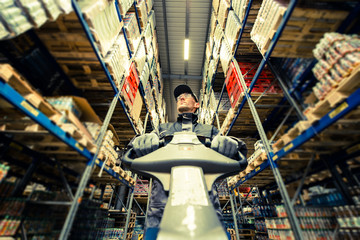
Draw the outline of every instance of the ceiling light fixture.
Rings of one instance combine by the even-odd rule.
[[[189,39],[185,39],[184,42],[184,60],[188,60],[189,58]]]

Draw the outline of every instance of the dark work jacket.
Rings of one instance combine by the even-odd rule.
[[[152,185],[151,194],[147,216],[145,228],[150,228],[159,227],[159,226],[163,213],[168,197],[168,193],[165,192],[162,185],[158,180],[154,180]],[[193,131],[199,136],[205,137],[211,140],[219,133],[218,129],[211,125],[197,123],[197,115],[193,113]],[[177,121],[173,123],[161,123],[156,131],[160,138],[168,136],[172,136],[176,132],[182,132],[182,114],[179,114]],[[209,195],[210,199],[213,204],[218,216],[221,222],[222,218],[222,214],[221,207],[218,196],[217,190],[214,185]],[[247,149],[245,144],[239,139],[234,139],[239,142],[239,150],[246,156]]]

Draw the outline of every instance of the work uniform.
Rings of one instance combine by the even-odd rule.
[[[145,228],[158,228],[161,220],[168,197],[168,193],[165,192],[162,185],[159,181],[155,180],[154,179],[153,183],[147,216]],[[212,140],[219,133],[218,129],[211,125],[208,125],[197,123],[198,118],[196,114],[192,114],[192,131],[196,133],[200,140],[206,138]],[[155,132],[158,134],[160,139],[168,136],[172,136],[176,132],[181,132],[183,129],[182,125],[183,119],[183,114],[179,114],[177,121],[172,123],[164,123],[160,124],[158,128]],[[209,195],[210,199],[213,204],[219,218],[222,222],[222,213],[217,191],[214,185]],[[238,149],[245,157],[247,153],[247,149],[245,143],[238,139],[234,138],[238,143]]]

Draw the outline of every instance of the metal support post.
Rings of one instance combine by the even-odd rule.
[[[146,208],[145,221],[146,223],[147,217],[149,206],[151,196],[152,184],[152,178],[150,178],[149,186],[148,191],[147,207]]]
[[[342,177],[336,169],[335,166],[331,165],[325,160],[323,160],[324,163],[327,167],[331,173],[332,176],[334,180],[334,183],[338,190],[342,195],[344,198],[344,199],[348,205],[353,205],[354,203],[354,202],[345,183],[343,182]]]
[[[288,112],[280,124],[277,128],[273,135],[269,141],[270,142],[272,142],[275,138],[283,126],[287,120],[288,118],[291,114],[293,110],[293,106],[292,108],[290,108]]]
[[[59,174],[64,185],[66,191],[71,201],[73,201],[74,197],[70,187],[64,175],[63,170],[59,162],[55,159],[56,164],[59,172]]]
[[[113,191],[115,190],[111,191],[111,194],[110,199],[108,205],[108,209],[112,208],[111,207],[111,205],[113,197],[115,191]],[[113,190],[113,186],[110,184],[112,188]]]
[[[140,210],[144,215],[146,214],[136,199],[135,198],[133,199],[136,204]]]
[[[346,161],[343,161],[338,164],[341,169],[341,170],[343,174],[343,176],[345,176],[348,181],[349,185],[352,186],[356,185],[357,184],[356,180],[351,172],[350,173],[349,167]]]
[[[115,209],[120,209],[125,208],[125,211],[127,211],[126,205],[124,203],[125,196],[126,186],[122,185],[120,185],[118,191],[118,196],[116,205]]]
[[[233,194],[230,194],[230,200],[232,209],[232,213],[233,217],[234,225],[236,235],[236,239],[239,240],[239,233],[237,221],[237,217],[236,216],[237,212],[234,211],[236,211],[235,208],[234,203]]]
[[[89,195],[89,199],[93,199],[93,197],[95,193],[96,189],[96,186],[94,185],[92,186],[90,187],[92,187],[90,197]]]
[[[291,105],[295,110],[299,119],[304,120],[306,119],[297,103],[289,93],[289,91],[287,87],[282,78],[278,72],[269,61],[268,64],[268,65],[273,73],[274,73],[281,87],[286,98]]]
[[[15,197],[21,195],[24,190],[29,182],[31,180],[32,176],[42,161],[43,160],[37,157],[35,158],[33,158],[33,160],[22,179],[16,184],[16,186],[11,194],[11,196]]]
[[[134,197],[134,192],[132,189],[130,197],[129,204],[127,211],[126,224],[125,222],[124,238],[122,239],[126,240],[127,230],[128,232],[128,226],[130,219],[132,207],[132,205]],[[135,183],[137,180],[137,174],[135,174],[134,177]]]
[[[309,172],[313,162],[314,162],[315,156],[315,154],[313,154],[311,159],[308,163],[305,171],[299,185],[298,186],[296,191],[291,202],[292,205],[294,205],[296,201],[296,199],[297,199],[302,188],[306,178]]]
[[[94,166],[95,161],[99,153],[101,145],[115,108],[117,102],[120,94],[120,92],[118,92],[112,101],[112,102],[106,116],[103,124],[100,130],[100,133],[96,141],[97,150],[92,159],[88,163],[82,176],[72,204],[68,214],[61,232],[59,239],[63,240],[67,239],[69,235],[79,206],[81,202],[84,190],[87,184]]]

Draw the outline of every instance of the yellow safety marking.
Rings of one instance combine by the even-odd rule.
[[[358,151],[360,150],[360,144],[356,144],[358,145],[353,146],[345,151],[349,154],[355,153],[353,152]]]
[[[293,148],[293,143],[291,143],[285,147],[284,150],[286,152],[292,148]]]
[[[36,117],[39,115],[39,111],[32,106],[27,102],[26,101],[25,99],[24,101],[22,101],[20,105],[22,106],[30,112]]]
[[[24,150],[22,149],[24,148],[16,143],[12,142],[11,141],[10,146],[20,151]]]
[[[278,159],[278,156],[276,155],[274,155],[273,159],[274,161]]]
[[[259,171],[260,169],[260,167],[257,167],[255,170],[255,172]]]
[[[348,106],[347,102],[345,102],[340,105],[333,111],[329,114],[329,116],[331,119],[335,117],[344,110],[348,107]]]
[[[75,146],[82,151],[84,150],[84,147],[82,146],[78,143],[76,143]]]
[[[245,181],[245,177],[244,176],[241,180],[241,181]]]

